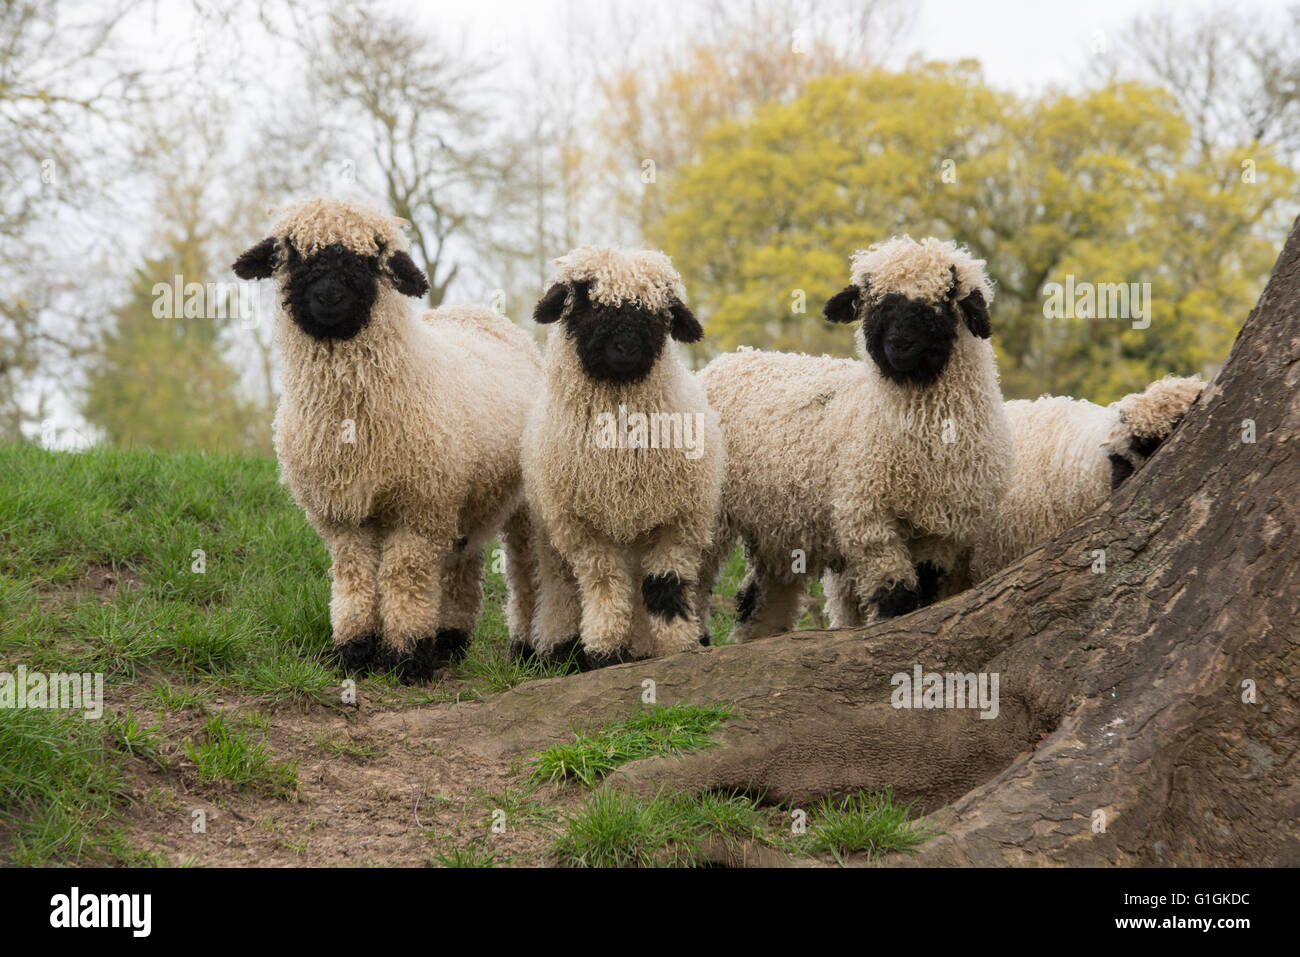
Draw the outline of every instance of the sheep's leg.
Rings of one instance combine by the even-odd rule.
[[[859,627],[864,623],[854,579],[848,573],[832,571],[828,569],[821,578],[826,598],[826,609],[829,627],[833,629]]]
[[[694,578],[699,572],[703,548],[692,533],[692,528],[676,523],[663,526],[654,534],[642,556],[640,589],[657,655],[663,655],[691,649],[701,644],[701,627],[692,596],[696,595]]]
[[[441,581],[442,560],[452,549],[452,536],[435,536],[419,533],[409,528],[401,527],[391,531],[385,542],[379,571],[380,605],[384,636],[380,659],[385,668],[396,671],[403,682],[425,681],[432,677],[438,666],[436,639],[442,600]]]
[[[559,662],[576,655],[580,646],[580,620],[582,604],[578,583],[571,567],[554,547],[544,529],[533,527],[533,547],[535,570],[536,609],[530,632],[533,652],[539,659]]]
[[[481,606],[483,594],[483,563],[480,551],[465,544],[444,565],[442,583],[443,605],[438,622],[435,645],[435,667],[461,660],[468,649]]]
[[[857,585],[860,615],[868,619],[874,611],[879,618],[893,617],[910,612],[923,605],[931,583],[928,574],[920,579],[906,541],[896,522],[871,509],[868,502],[849,515],[837,514],[837,528],[847,561],[846,573]],[[937,590],[937,575],[933,580]]]
[[[633,602],[633,583],[628,568],[625,548],[611,542],[588,539],[580,542],[570,554],[581,597],[581,642],[585,669],[591,669],[630,660],[627,644],[632,624]]]
[[[720,524],[715,528],[711,543],[704,551],[700,560],[691,596],[692,605],[700,628],[700,644],[707,646],[713,643],[709,628],[712,599],[712,591],[724,563],[728,557],[734,544],[734,537],[728,534]]]
[[[347,525],[327,522],[315,515],[309,516],[322,535],[331,555],[331,591],[330,614],[333,638],[333,654],[345,673],[353,674],[363,671],[374,661],[382,629],[380,613],[378,580],[381,556],[381,536],[377,524]]]
[[[532,650],[531,635],[532,624],[536,614],[538,569],[533,526],[527,510],[521,507],[508,519],[503,528],[501,538],[505,562],[504,572],[508,589],[508,597],[506,613],[511,657],[527,656]]]
[[[736,624],[731,635],[732,643],[743,643],[794,630],[805,592],[805,579],[791,573],[779,574],[766,565],[751,558],[750,567],[736,595]]]

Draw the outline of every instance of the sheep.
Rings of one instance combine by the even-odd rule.
[[[1176,426],[1206,385],[1201,379],[1168,376],[1106,407],[1066,397],[1044,396],[1036,400],[1010,400],[1004,405],[1015,436],[1015,465],[1008,491],[965,557],[966,567],[945,581],[945,595],[982,581],[1098,508],[1113,490],[1145,463]],[[853,627],[861,623],[852,581],[831,571],[822,578],[827,597],[826,610],[831,627]]]
[[[534,651],[546,656],[580,644],[580,666],[587,669],[695,648],[703,636],[689,596],[702,551],[708,546],[721,492],[723,464],[721,430],[699,384],[682,363],[671,340],[689,343],[702,339],[703,329],[686,304],[681,279],[664,253],[583,246],[556,260],[555,279],[535,308],[534,320],[549,327],[544,353],[545,390],[532,409],[522,442],[526,498],[548,537],[537,563],[546,577],[567,576],[580,599],[580,622],[564,621],[564,614],[540,610]]]
[[[404,683],[428,680],[438,668],[465,655],[482,598],[482,547],[501,529],[511,596],[508,618],[514,635],[527,634],[535,596],[531,518],[523,507],[519,447],[525,410],[541,384],[541,356],[526,332],[486,308],[447,306],[417,316],[403,297],[424,297],[428,279],[410,258],[398,220],[352,201],[313,199],[288,208],[269,236],[242,254],[232,268],[241,279],[274,278],[281,294],[274,335],[283,358],[283,390],[274,419],[274,442],[283,480],[325,542],[332,558],[330,615],[336,661],[350,674],[371,668],[394,671]]]
[[[826,302],[824,316],[839,324],[862,320],[855,334],[858,360],[745,350],[715,358],[700,374],[707,396],[723,421],[727,464],[720,523],[698,579],[696,606],[702,616],[719,566],[738,536],[745,546],[749,574],[737,598],[736,641],[747,641],[792,629],[807,582],[828,567],[864,583],[863,612],[892,618],[934,601],[941,576],[951,569],[998,502],[1010,478],[1013,442],[998,383],[988,309],[994,293],[983,263],[952,242],[899,237],[853,255],[850,285]]]

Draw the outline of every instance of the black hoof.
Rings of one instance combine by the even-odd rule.
[[[436,652],[437,666],[457,663],[465,657],[472,637],[461,629],[439,629],[436,636]]]
[[[544,654],[537,656],[538,663],[546,667],[564,667],[576,663],[580,668],[582,655],[579,636],[574,635],[555,646]]]
[[[941,569],[927,561],[916,565],[917,584],[909,587],[899,583],[888,589],[880,589],[873,597],[880,618],[889,618],[901,616],[933,603],[938,599]]]
[[[584,649],[579,653],[578,664],[579,672],[589,672],[614,665],[632,662],[639,660],[631,653],[623,649],[619,649],[611,652],[590,652]]]
[[[509,642],[508,651],[508,658],[511,662],[526,665],[535,664],[539,659],[533,646],[521,639],[512,637]]]
[[[439,666],[436,637],[424,636],[413,642],[409,648],[400,650],[386,647],[380,650],[377,662],[378,669],[395,673],[401,683],[406,684],[423,683],[432,679]]]
[[[349,675],[356,675],[365,672],[375,661],[379,640],[377,635],[371,633],[358,636],[340,645],[335,645],[331,652],[331,657],[339,668]]]

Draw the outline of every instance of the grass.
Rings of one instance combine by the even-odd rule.
[[[828,852],[843,865],[843,855],[858,851],[874,858],[890,851],[910,853],[932,834],[916,827],[913,821],[913,804],[896,805],[889,789],[876,793],[857,792],[838,800],[825,798],[813,808],[805,851],[814,854]]]
[[[0,863],[55,864],[141,862],[122,821],[129,769],[137,758],[168,767],[183,756],[194,764],[197,791],[246,788],[289,797],[295,775],[267,746],[265,719],[259,727],[208,713],[217,700],[242,708],[287,702],[303,708],[337,704],[340,676],[326,658],[330,646],[328,552],[277,478],[275,461],[259,457],[105,449],[73,453],[47,451],[31,444],[0,445],[0,670],[102,672],[109,707],[100,722],[62,713],[0,710]],[[402,708],[482,697],[533,679],[565,674],[572,665],[541,666],[510,661],[504,616],[505,584],[489,547],[483,611],[467,658],[429,687],[402,687],[390,676],[358,680],[358,692],[377,708]],[[609,736],[597,751],[589,737],[561,747],[544,776],[593,783],[624,759],[707,746],[708,727],[695,723],[701,712],[675,726],[653,711]],[[744,565],[737,552],[722,572],[710,624],[715,642],[725,644],[733,626],[734,596]],[[313,742],[327,754],[375,758],[374,745],[333,737]],[[505,808],[511,822],[548,819],[535,801]],[[184,740],[167,740],[165,727],[197,717],[204,722]]]
[[[223,715],[215,714],[207,718],[197,739],[186,739],[183,751],[194,764],[199,780],[204,783],[221,783],[244,789],[258,790],[275,796],[290,797],[297,786],[297,761],[283,762],[276,760],[263,737],[257,736],[252,728],[240,725]]]
[[[537,782],[574,781],[589,787],[597,783],[618,766],[629,761],[657,755],[675,755],[704,749],[715,744],[709,735],[721,722],[732,716],[730,705],[684,705],[660,706],[628,720],[608,723],[591,732],[574,731],[572,742],[552,746],[539,753],[530,763],[530,777]]]
[[[661,792],[647,799],[612,788],[596,790],[565,822],[565,830],[552,842],[551,855],[557,864],[574,867],[692,867],[710,863],[710,845],[719,842],[730,849],[767,845],[789,854],[817,855],[828,852],[843,866],[843,855],[857,851],[873,858],[890,851],[910,852],[931,835],[917,826],[911,817],[912,805],[897,805],[888,790],[876,794],[856,793],[837,801],[826,799],[814,806],[807,834],[797,837],[788,833],[789,812],[780,806],[764,807],[757,798],[737,793],[674,794]]]
[[[19,866],[76,863],[120,863],[133,857],[116,815],[126,797],[117,760],[97,723],[65,712],[24,709],[0,709],[0,835],[8,839],[10,862]]]
[[[595,791],[579,809],[568,818],[565,831],[552,843],[551,854],[558,864],[579,868],[670,867],[697,866],[707,860],[707,845],[716,838],[729,842],[754,841],[780,845],[769,826],[768,813],[755,799],[739,794],[714,794],[688,795],[660,793],[646,800],[610,787]]]

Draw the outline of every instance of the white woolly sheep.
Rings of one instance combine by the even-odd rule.
[[[336,658],[349,673],[372,667],[395,670],[404,681],[426,680],[442,665],[465,654],[482,600],[482,546],[501,529],[511,590],[510,627],[514,635],[527,635],[534,597],[529,519],[523,507],[519,449],[525,410],[542,384],[540,354],[525,332],[487,309],[469,306],[444,307],[418,317],[404,299],[427,293],[427,279],[411,259],[396,219],[349,201],[314,199],[288,209],[270,236],[238,257],[233,270],[243,279],[274,277],[282,294],[275,335],[284,360],[283,391],[274,421],[275,445],[283,479],[329,548],[332,560],[331,620]]]
[[[727,463],[720,525],[700,576],[696,605],[702,615],[718,566],[737,537],[743,541],[750,572],[737,598],[737,642],[790,630],[794,625],[807,582],[829,567],[865,584],[863,614],[873,609],[883,618],[903,614],[936,599],[940,576],[950,570],[996,506],[1011,475],[1012,439],[998,384],[987,305],[994,294],[982,262],[952,242],[901,237],[854,254],[850,285],[827,302],[824,315],[835,323],[862,320],[855,336],[860,360],[742,350],[716,359],[699,374],[709,399],[723,421]]]
[[[1199,378],[1166,377],[1106,407],[1073,398],[1045,396],[1035,400],[1010,400],[1004,405],[1015,436],[1015,465],[1010,486],[987,525],[978,533],[966,561],[969,567],[946,579],[944,592],[950,594],[980,582],[1098,508],[1121,483],[1143,465],[1170,434],[1205,386]],[[861,623],[857,597],[848,577],[830,572],[823,577],[827,600],[826,609],[831,627],[853,627]]]
[[[533,407],[524,438],[524,475],[527,498],[556,551],[544,548],[538,562],[548,580],[569,572],[580,595],[581,618],[577,632],[563,608],[539,608],[535,650],[542,655],[561,654],[580,641],[582,668],[595,668],[643,656],[686,650],[703,640],[689,592],[715,520],[723,471],[721,432],[701,387],[681,362],[671,341],[696,342],[704,332],[685,303],[681,280],[664,253],[583,246],[558,260],[555,281],[535,308],[535,321],[550,325],[545,353],[545,394]]]

